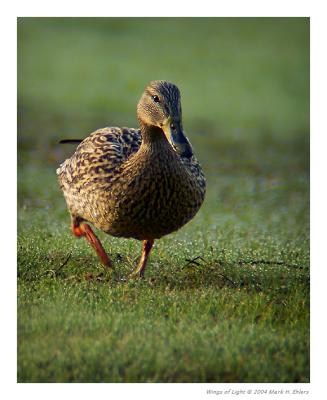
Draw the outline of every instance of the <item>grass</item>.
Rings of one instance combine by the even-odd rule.
[[[310,378],[309,352],[309,203],[308,20],[304,18],[148,19],[75,19],[19,18],[18,23],[18,81],[19,85],[18,148],[18,382],[308,382]],[[109,125],[136,126],[135,105],[147,81],[162,77],[176,83],[182,91],[184,126],[206,173],[208,190],[204,205],[193,221],[179,231],[156,242],[144,281],[125,280],[140,255],[140,242],[114,238],[98,233],[116,265],[113,271],[104,271],[92,250],[84,241],[75,239],[69,231],[69,217],[56,180],[55,169],[74,149],[69,146],[62,148],[56,144],[60,138],[85,136],[98,127]]]

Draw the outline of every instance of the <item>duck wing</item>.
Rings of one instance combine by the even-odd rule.
[[[64,139],[60,143],[79,143],[74,154],[68,159],[63,162],[57,170],[57,174],[61,183],[66,182],[71,184],[84,181],[84,183],[110,176],[115,170],[133,154],[138,151],[142,141],[140,129],[131,128],[108,127],[99,129],[91,134],[83,140],[77,139]]]

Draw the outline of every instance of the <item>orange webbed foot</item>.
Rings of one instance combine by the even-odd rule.
[[[94,249],[96,252],[102,264],[107,267],[112,267],[112,264],[107,255],[100,241],[91,228],[88,224],[84,223],[72,223],[71,228],[72,231],[75,236],[79,238],[81,237],[85,237],[86,239]]]

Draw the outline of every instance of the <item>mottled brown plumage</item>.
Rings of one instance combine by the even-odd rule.
[[[177,230],[193,218],[203,202],[205,193],[205,180],[201,167],[193,154],[191,146],[182,129],[180,96],[178,88],[174,85],[165,81],[153,81],[146,88],[137,106],[137,114],[140,125],[140,129],[110,127],[97,130],[81,142],[73,155],[58,168],[57,173],[72,219],[72,230],[76,236],[85,236],[97,252],[103,263],[109,265],[109,261],[100,243],[90,228],[85,222],[89,222],[99,229],[113,236],[132,238],[144,241],[140,266],[135,270],[135,275],[142,275],[154,240]]]

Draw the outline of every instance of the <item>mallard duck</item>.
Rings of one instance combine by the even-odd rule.
[[[59,182],[64,195],[71,218],[71,230],[76,237],[85,237],[95,250],[103,264],[110,267],[111,263],[102,245],[88,223],[112,236],[137,239],[143,241],[141,258],[138,266],[133,272],[132,276],[143,276],[149,255],[155,240],[179,229],[194,217],[204,200],[206,185],[204,174],[183,131],[181,103],[179,89],[173,84],[163,80],[149,82],[137,106],[137,115],[140,129],[128,128],[108,127],[96,130],[83,140],[71,140],[79,143],[75,153],[61,164],[57,171]]]

